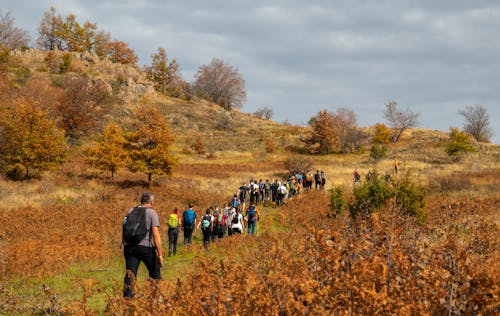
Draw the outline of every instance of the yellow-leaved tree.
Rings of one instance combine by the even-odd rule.
[[[39,109],[35,101],[28,98],[20,98],[14,100],[0,109],[0,167],[3,173],[10,178],[16,180],[22,180],[32,178],[38,176],[41,171],[48,170],[56,166],[64,161],[67,149],[67,143],[64,135],[64,131],[56,127],[55,123],[49,118],[47,113]]]
[[[157,107],[147,104],[143,104],[136,109],[134,117],[133,131],[127,135],[128,141],[128,149],[131,160],[129,166],[129,170],[133,172],[142,172],[148,175],[148,185],[150,185],[152,179],[152,175],[166,175],[171,174],[172,168],[175,164],[177,160],[170,154],[170,147],[174,138],[170,132],[167,120],[165,116]]]
[[[104,128],[103,132],[98,135],[96,143],[85,151],[88,163],[94,167],[101,170],[110,171],[111,173],[111,178],[113,178],[115,173],[121,168],[126,166],[129,162],[129,156],[126,147],[127,141],[121,128],[115,123],[110,123]]]

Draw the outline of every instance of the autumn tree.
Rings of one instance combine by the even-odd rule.
[[[388,122],[393,131],[391,138],[391,142],[396,143],[404,131],[412,127],[414,127],[418,124],[418,120],[419,114],[412,112],[409,108],[404,111],[399,111],[397,102],[392,100],[386,103],[386,107],[383,113],[384,117]]]
[[[464,110],[460,110],[459,113],[463,116],[465,120],[464,127],[464,131],[471,135],[476,140],[479,142],[490,142],[491,137],[493,136],[493,132],[491,128],[490,129],[489,115],[486,108],[484,106],[475,104],[477,105],[471,106],[467,106]]]
[[[20,98],[12,102],[10,106],[7,106],[1,109],[0,122],[0,167],[3,173],[9,177],[16,180],[28,179],[38,175],[42,171],[50,169],[64,161],[67,148],[64,132],[56,127],[54,122],[48,117],[47,113],[39,109],[35,101],[25,98]]]
[[[35,41],[39,49],[46,50],[52,50],[56,49],[63,50],[63,41],[60,35],[63,23],[63,19],[60,14],[56,14],[56,9],[52,6],[49,11],[45,12],[41,21],[38,28],[39,38]]]
[[[15,19],[10,15],[10,11],[4,14],[0,12],[0,48],[13,50],[18,49],[24,46],[27,46],[30,39],[27,31],[26,31],[15,26]]]
[[[195,81],[193,85],[195,94],[219,105],[225,109],[230,110],[234,108],[241,108],[246,98],[246,92],[245,81],[236,68],[225,64],[223,60],[214,58],[210,64],[199,67],[198,71],[195,77]]]
[[[113,178],[115,173],[121,168],[126,166],[129,161],[129,155],[125,148],[126,148],[127,141],[121,128],[116,123],[110,123],[104,128],[103,132],[98,135],[96,143],[85,151],[88,163],[94,167],[101,170],[110,171],[111,173],[111,178]]]
[[[325,154],[329,153],[338,152],[341,146],[334,121],[334,114],[330,112],[325,109],[321,111],[314,117],[309,121],[309,125],[311,126],[312,130],[310,136],[304,140],[308,148],[311,153],[320,153]]]
[[[180,93],[180,89],[183,81],[179,73],[180,69],[175,59],[169,61],[165,48],[159,47],[157,53],[151,54],[152,61],[151,66],[147,67],[146,70],[147,78],[153,81],[156,90],[164,94],[176,97],[178,97]]]
[[[119,41],[110,41],[103,45],[102,46],[102,50],[100,53],[104,56],[108,57],[112,62],[124,64],[137,64],[138,58],[135,53],[125,42]]]
[[[357,126],[357,116],[352,110],[344,108],[339,108],[332,114],[333,122],[335,128],[335,132],[339,140],[340,146],[340,151],[344,153],[357,151],[361,146],[361,142],[364,137],[364,135],[361,131]]]
[[[152,175],[166,175],[170,174],[176,161],[170,152],[170,148],[173,141],[173,137],[170,132],[167,120],[164,114],[157,108],[151,105],[143,104],[135,112],[134,118],[133,131],[127,135],[128,141],[128,149],[131,160],[129,166],[130,171],[135,172],[142,172],[148,175],[148,185],[151,183]]]
[[[377,123],[374,128],[375,128],[374,134],[372,139],[373,143],[385,144],[389,144],[390,143],[391,131],[385,124],[381,123]]]
[[[61,124],[67,135],[74,141],[78,138],[99,126],[110,110],[110,105],[108,101],[109,93],[106,86],[103,82],[93,82],[83,77],[79,77],[68,80],[64,85],[64,90],[57,106],[56,111],[60,119]]]

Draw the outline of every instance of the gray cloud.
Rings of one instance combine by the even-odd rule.
[[[2,11],[11,11],[19,26],[28,30],[36,38],[36,28],[43,14],[52,4],[61,14],[75,13],[79,20],[97,22],[99,27],[110,32],[113,37],[127,42],[139,55],[141,64],[149,64],[149,57],[160,46],[166,48],[168,55],[178,61],[185,79],[190,81],[199,66],[217,57],[238,68],[247,82],[248,98],[243,110],[251,112],[265,105],[274,109],[276,120],[304,123],[323,108],[349,107],[356,112],[361,125],[369,125],[382,121],[382,110],[389,99],[397,100],[400,105],[421,113],[422,127],[447,130],[450,125],[461,126],[463,121],[457,111],[468,105],[481,104],[488,109],[496,135],[495,142],[500,138],[500,127],[494,123],[500,120],[500,43],[496,34],[500,26],[500,2],[492,1],[387,1],[326,1],[285,0],[279,1],[232,1],[226,0],[204,1],[118,1],[114,0],[88,1],[14,1],[0,0]]]

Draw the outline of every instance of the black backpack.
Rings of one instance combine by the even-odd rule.
[[[234,224],[238,224],[239,222],[239,216],[236,212],[236,214],[234,214],[231,222]]]
[[[146,222],[146,207],[136,207],[128,214],[127,214],[123,220],[123,226],[122,237],[124,242],[128,245],[134,246],[139,244],[146,236],[149,231]]]

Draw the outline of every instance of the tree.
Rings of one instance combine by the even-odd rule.
[[[56,49],[63,50],[63,45],[62,40],[60,36],[61,28],[63,24],[63,20],[60,14],[56,16],[56,9],[52,6],[49,11],[44,13],[43,17],[40,23],[38,28],[39,36],[36,42],[37,46],[43,50],[52,50]]]
[[[46,112],[40,110],[36,102],[31,99],[21,98],[12,102],[10,106],[3,108],[0,117],[0,165],[3,173],[9,177],[16,180],[28,179],[37,175],[42,171],[50,169],[64,161],[67,148],[64,132],[56,127],[54,122],[48,116]]]
[[[347,152],[353,152],[357,150],[361,147],[360,142],[364,138],[364,134],[357,128],[357,117],[353,111],[345,108],[339,108],[334,112],[332,117],[335,128],[335,134],[337,135],[340,145],[340,151],[344,153]]]
[[[136,64],[138,58],[135,53],[125,42],[119,41],[111,41],[103,45],[102,50],[102,54],[110,59],[112,62],[124,64]]]
[[[166,175],[171,174],[172,168],[176,162],[175,158],[170,153],[170,148],[173,141],[173,137],[170,132],[167,120],[163,113],[157,108],[151,105],[143,104],[135,112],[135,121],[133,125],[134,131],[127,135],[128,141],[128,148],[131,160],[128,168],[133,172],[142,172],[148,175],[148,185],[151,183],[152,175]]]
[[[451,127],[449,135],[450,139],[446,147],[446,151],[448,155],[453,156],[457,156],[464,153],[471,152],[475,152],[476,150],[472,142],[471,135],[463,131],[461,131],[457,128]]]
[[[179,73],[179,66],[175,59],[169,62],[165,48],[159,47],[158,52],[152,55],[152,65],[146,68],[147,78],[153,81],[156,90],[164,94],[176,97],[179,96],[182,79]]]
[[[87,133],[97,127],[103,122],[103,118],[110,110],[108,102],[109,93],[103,82],[92,82],[86,78],[81,77],[71,79],[64,84],[64,91],[56,110],[59,116],[63,128],[66,132],[67,136],[74,140]]]
[[[393,134],[391,138],[392,142],[395,143],[398,141],[401,135],[405,130],[409,128],[414,127],[418,124],[418,118],[419,114],[415,113],[408,109],[403,112],[398,109],[398,105],[396,101],[391,100],[387,103],[383,114],[385,119],[386,119],[393,130]]]
[[[265,107],[261,107],[254,112],[254,115],[259,118],[269,120],[271,119],[273,115],[273,111],[271,108]]]
[[[246,94],[245,81],[239,73],[237,69],[224,63],[221,59],[213,59],[210,64],[199,67],[198,71],[195,77],[194,88],[195,92],[198,96],[206,99],[219,105],[228,111],[234,108],[241,108],[246,98]]]
[[[321,111],[314,117],[309,121],[309,124],[312,128],[311,135],[305,139],[305,142],[308,146],[310,153],[322,153],[324,154],[336,152],[340,150],[340,144],[339,137],[337,133],[337,129],[334,122],[334,114],[330,112],[325,109]]]
[[[386,125],[381,123],[377,123],[375,126],[375,130],[373,138],[373,143],[384,144],[389,144],[390,142],[391,131],[390,130]]]
[[[127,143],[127,141],[121,128],[116,123],[109,123],[104,129],[102,133],[98,135],[96,144],[86,150],[87,162],[94,167],[102,170],[111,171],[111,178],[113,178],[115,173],[121,168],[126,166],[129,162],[129,156],[125,148]]]
[[[0,12],[0,48],[3,49],[12,49],[10,50],[18,49],[24,46],[27,46],[30,39],[27,31],[21,29],[15,26],[15,19],[10,16],[10,11],[5,14]]]
[[[489,115],[486,108],[481,105],[476,105],[472,106],[467,106],[464,110],[460,110],[458,113],[465,117],[464,129],[467,133],[471,135],[479,142],[490,142],[491,137],[493,136],[493,132],[489,125]]]

